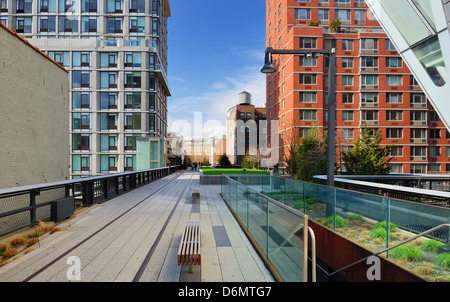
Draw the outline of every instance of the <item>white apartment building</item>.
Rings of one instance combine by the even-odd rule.
[[[167,19],[171,16],[169,0],[0,0],[0,21],[19,34],[50,57],[69,70],[70,94],[70,174],[72,178],[127,171],[137,170],[136,149],[136,137],[160,138],[162,146],[167,136],[167,98],[170,94],[167,76]]]

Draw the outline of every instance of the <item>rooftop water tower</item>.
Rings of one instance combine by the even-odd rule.
[[[245,91],[244,91],[239,94],[239,105],[251,105],[251,94]]]

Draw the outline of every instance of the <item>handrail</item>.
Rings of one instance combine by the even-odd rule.
[[[312,268],[311,266],[312,272],[312,282],[316,282],[316,245],[315,236],[314,232],[311,227],[308,226],[308,230],[310,234],[311,238],[311,242],[312,258]]]
[[[373,256],[376,256],[380,254],[390,250],[406,243],[416,239],[420,237],[444,227],[450,227],[450,224],[442,224],[426,231],[409,238],[392,246],[363,258],[348,265],[331,273],[332,274],[328,274],[328,276],[331,276],[340,272],[352,266],[364,261]]]

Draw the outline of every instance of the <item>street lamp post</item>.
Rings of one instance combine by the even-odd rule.
[[[316,58],[321,55],[328,55],[329,59],[328,78],[329,83],[328,88],[328,120],[327,155],[327,185],[334,188],[334,174],[335,152],[335,126],[336,114],[335,110],[336,100],[336,94],[335,90],[336,82],[336,49],[334,48],[327,50],[284,50],[275,49],[268,47],[265,53],[265,64],[261,71],[263,73],[274,73],[278,69],[273,65],[272,56],[274,54],[285,54],[305,56],[310,57],[314,56]]]

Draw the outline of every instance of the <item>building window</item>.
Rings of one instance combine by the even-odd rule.
[[[367,57],[365,56],[360,58],[362,59],[360,60],[361,64],[360,69],[361,67],[361,71],[377,71],[378,69],[378,58],[376,57]]]
[[[77,18],[59,17],[59,33],[63,33],[70,32],[70,33],[74,32],[78,32],[78,20]]]
[[[364,89],[373,88],[377,88],[378,86],[378,76],[376,75],[361,75],[361,88]]]
[[[73,52],[72,57],[72,67],[75,68],[86,67],[90,67],[90,57],[91,53],[89,52]]]
[[[389,139],[402,139],[403,135],[403,129],[399,128],[387,128],[386,131],[386,138]]]
[[[101,94],[100,92],[100,106],[101,110],[106,110],[117,109],[117,93],[106,93],[102,92]]]
[[[343,41],[342,39],[342,50],[347,51],[353,51],[353,40],[344,39]]]
[[[130,0],[130,13],[145,13],[145,0]]]
[[[8,12],[8,0],[0,0],[0,12]]]
[[[412,93],[410,96],[410,101],[411,107],[426,107],[426,99],[425,94],[421,93]]]
[[[316,103],[317,99],[317,93],[315,92],[300,92],[300,103]]]
[[[316,67],[317,65],[317,59],[313,57],[300,56],[300,67]]]
[[[361,122],[364,123],[364,122],[370,125],[378,124],[378,111],[376,110],[362,110],[361,113]]]
[[[349,7],[350,5],[350,0],[335,0],[335,5],[341,7]]]
[[[103,68],[116,68],[117,66],[117,53],[101,53],[100,56],[100,67]]]
[[[299,110],[299,119],[302,121],[315,121],[316,119],[316,110]]]
[[[336,9],[335,12],[335,19],[339,19],[341,22],[341,24],[351,24],[351,10],[345,9]]]
[[[442,131],[439,129],[430,129],[430,139],[440,139],[441,137],[440,132]]]
[[[30,17],[17,17],[16,20],[16,32],[19,33],[31,33],[32,31],[32,18]]]
[[[81,0],[81,12],[86,13],[93,12],[97,12],[97,8],[98,6],[97,1],[99,0]]]
[[[395,45],[393,44],[391,40],[387,39],[386,38],[385,43],[386,44],[385,49],[388,51],[396,51]]]
[[[130,33],[145,33],[145,17],[130,17]]]
[[[90,108],[90,99],[91,97],[89,92],[73,92],[72,95],[72,108],[75,109],[83,109]]]
[[[318,14],[319,18],[319,22],[320,24],[324,24],[329,23],[329,10],[327,9],[319,9]]]
[[[402,66],[402,59],[399,57],[387,57],[386,60],[386,67],[389,68],[401,68]]]
[[[390,93],[386,93],[386,103],[391,104],[401,104],[402,102],[402,93],[399,93],[394,92]]]
[[[122,33],[122,25],[123,21],[122,18],[107,18],[107,33]]]
[[[300,40],[300,48],[303,49],[315,49],[317,48],[316,43],[317,43],[317,39],[313,37],[301,37]]]
[[[354,119],[354,111],[351,111],[346,110],[342,111],[342,121],[345,122],[353,121]]]
[[[353,58],[342,58],[342,68],[353,68]]]
[[[295,11],[295,19],[298,20],[310,20],[311,11],[310,9],[302,8],[296,8]]]
[[[141,109],[141,93],[139,92],[136,92],[132,93],[125,93],[125,109]]]
[[[141,67],[141,53],[139,52],[126,52],[124,55],[125,62],[124,63],[124,67],[131,67],[136,68]]]
[[[90,136],[89,134],[85,134],[75,133],[77,134],[72,134],[72,151],[86,151],[90,150]]]
[[[399,110],[387,110],[386,113],[386,120],[389,121],[402,121],[403,119],[403,111]]]
[[[141,128],[141,113],[126,113],[125,115],[125,119],[124,124],[125,130],[140,130]]]
[[[361,93],[361,107],[377,107],[378,105],[378,93]]]
[[[352,104],[353,102],[353,94],[351,93],[342,93],[342,103],[345,104]]]
[[[107,0],[107,13],[122,13],[123,11],[123,0]]]
[[[81,32],[84,33],[96,33],[97,31],[98,18],[96,17],[88,17],[84,16],[82,17],[81,18]]]
[[[354,11],[355,17],[355,24],[358,25],[364,25],[365,23],[365,15],[366,11],[364,10],[356,10]]]
[[[426,111],[413,110],[411,111],[410,112],[410,119],[411,125],[425,125],[426,123]]]
[[[378,39],[368,38],[362,38],[360,43],[361,43],[360,51],[362,54],[367,53],[378,53]]]
[[[316,85],[317,75],[313,74],[300,74],[300,84],[305,85]]]
[[[139,71],[135,72],[125,72],[125,88],[141,88],[141,72]]]
[[[55,33],[56,31],[56,17],[52,16],[47,16],[43,17],[38,17],[38,31],[41,33]]]
[[[410,167],[410,173],[417,174],[426,174],[427,172],[426,165],[424,164],[411,164]]]
[[[387,75],[386,78],[386,85],[389,86],[401,86],[402,84],[402,76],[400,75]]]
[[[90,72],[88,71],[72,71],[72,88],[90,88]]]
[[[401,146],[391,146],[388,156],[393,157],[402,157],[403,155],[403,147]]]
[[[343,75],[342,78],[342,86],[353,86],[353,76],[347,75]]]
[[[440,120],[440,118],[436,111],[430,111],[430,122],[439,122]]]
[[[431,146],[430,149],[430,157],[439,157],[441,156],[440,151],[440,147],[438,146]]]

